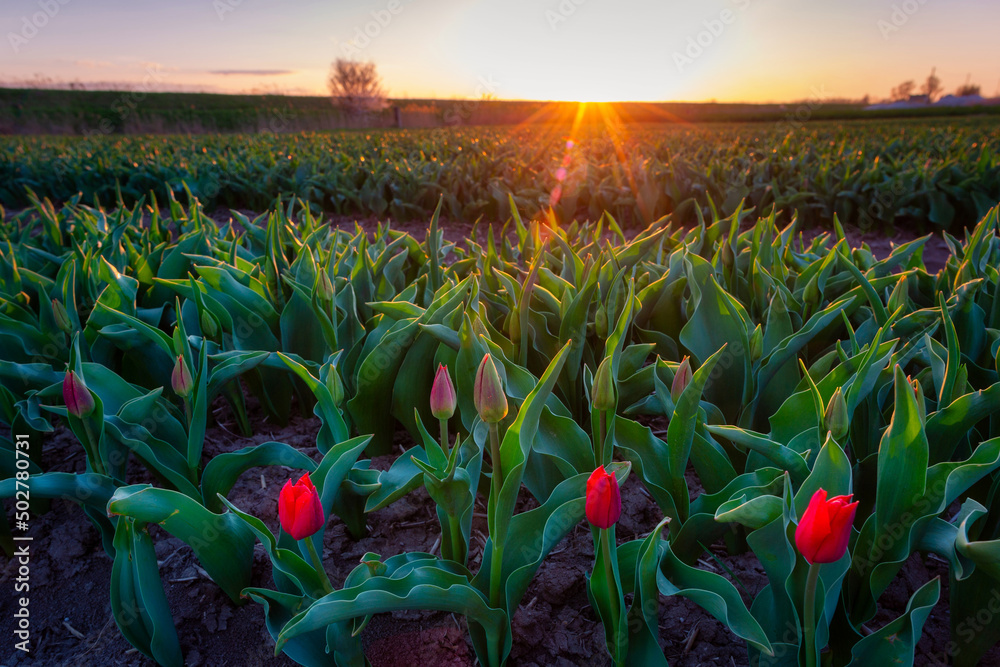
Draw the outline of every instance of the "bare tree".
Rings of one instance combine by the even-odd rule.
[[[971,74],[968,75],[965,83],[957,88],[956,93],[957,97],[962,97],[979,96],[981,93],[981,89],[980,85],[971,83]]]
[[[902,100],[904,101],[908,99],[912,93],[915,87],[914,81],[908,80],[893,88],[890,95],[892,100],[897,101]]]
[[[329,80],[329,86],[333,104],[341,108],[349,115],[356,116],[382,109],[385,105],[385,94],[374,63],[366,63],[338,58],[332,65]]]
[[[933,102],[935,97],[940,93],[943,87],[942,87],[940,79],[936,76],[936,68],[932,68],[932,71],[921,88],[922,94],[926,95],[928,99],[928,102]]]
[[[960,97],[979,96],[981,93],[981,87],[977,84],[965,84],[957,88],[956,95]]]

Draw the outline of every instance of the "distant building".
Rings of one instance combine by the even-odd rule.
[[[1000,98],[983,98],[977,95],[963,96],[947,95],[931,105],[927,100],[927,95],[911,95],[907,101],[900,100],[893,102],[887,102],[875,104],[865,107],[866,110],[889,110],[912,109],[927,107],[954,107],[963,106],[967,107],[986,106],[1000,106]]]
[[[937,103],[938,106],[979,106],[988,102],[979,95],[968,95],[964,96],[946,95],[940,99]]]

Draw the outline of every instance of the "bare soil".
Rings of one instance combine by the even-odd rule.
[[[31,654],[14,650],[7,592],[0,626],[0,667],[23,665],[63,665],[83,667],[154,665],[121,637],[112,617],[108,595],[112,562],[104,552],[97,532],[77,505],[55,499],[48,513],[31,519]],[[593,564],[593,543],[583,523],[558,545],[540,568],[514,618],[511,666],[608,666],[602,630],[587,600],[585,576]],[[263,609],[252,602],[237,606],[203,574],[187,545],[154,526],[152,530],[161,574],[187,664],[193,667],[236,665],[294,665],[285,655],[273,656],[274,643],[264,625]],[[362,635],[367,657],[375,667],[460,666],[476,664],[462,619],[449,614],[407,611],[374,617]],[[369,517],[369,535],[354,541],[335,517],[325,534],[324,559],[334,585],[338,587],[367,551],[386,557],[407,551],[430,551],[439,537],[433,503],[422,488]],[[714,618],[686,599],[661,597],[659,641],[673,667],[748,666],[746,647]],[[945,651],[949,638],[947,566],[937,560],[914,556],[885,594],[873,630],[902,613],[911,594],[932,576],[942,577],[942,599],[925,626],[915,665],[929,665]],[[269,440],[286,442],[317,458],[315,443],[318,419],[297,417],[285,428],[269,424],[257,413],[253,438],[239,437],[225,416],[206,433],[205,458]],[[244,474],[228,496],[234,504],[277,529],[277,489],[297,471],[274,467],[255,469]],[[643,537],[662,519],[659,509],[634,479],[622,488],[624,511],[617,530],[620,541]],[[43,440],[43,470],[81,472],[85,469],[82,449],[70,431],[60,427]],[[726,556],[719,553],[729,572],[705,558],[702,565],[728,577],[735,574],[747,605],[767,581],[753,553]],[[892,246],[917,237],[901,232],[893,239],[847,230],[852,247],[867,241],[878,258],[890,253]],[[943,267],[949,253],[939,235],[928,240],[923,256],[931,272]],[[478,567],[486,531],[485,508],[477,509],[469,567]],[[256,545],[252,586],[271,587],[270,564],[260,544]],[[0,563],[0,590],[11,591],[18,566],[13,559]],[[471,225],[443,221],[446,240],[457,242],[471,233]],[[395,227],[423,239],[427,224],[396,222]],[[996,646],[979,664],[1000,665],[1000,650]],[[331,220],[337,226],[353,227],[355,218],[344,217]],[[378,460],[372,467],[385,468],[390,460]],[[367,229],[374,228],[373,220],[358,220]],[[409,444],[408,436],[400,434],[399,445]]]
[[[893,235],[889,236],[877,231],[864,231],[859,228],[847,225],[844,230],[850,248],[858,248],[864,243],[868,245],[876,258],[880,259],[888,256],[895,247],[925,236],[913,230],[898,228],[893,230]],[[932,274],[943,268],[950,254],[942,235],[938,232],[929,235],[922,254],[927,270]],[[381,221],[375,216],[325,215],[326,221],[335,227],[351,230],[358,225],[372,233]],[[447,242],[458,244],[472,235],[473,225],[467,222],[451,220],[441,217],[438,222]],[[390,220],[391,228],[406,232],[421,241],[426,238],[429,221],[406,220],[402,221]],[[496,234],[504,226],[502,221],[481,221],[478,226],[476,237],[481,243],[485,238],[485,233],[491,224]],[[217,222],[226,223],[233,222],[229,210],[219,209],[210,215]],[[812,239],[828,230],[811,228],[802,232],[807,243]],[[243,210],[243,214],[253,220],[259,213]],[[626,237],[633,237],[639,229],[625,229]],[[836,239],[830,231],[831,238]]]
[[[55,499],[51,511],[31,520],[31,654],[24,655],[7,639],[0,646],[0,665],[65,665],[79,667],[154,665],[123,639],[113,621],[108,596],[112,560],[103,552],[97,531],[75,504]],[[593,545],[589,530],[582,523],[557,546],[539,570],[513,620],[512,666],[609,666],[604,647],[603,633],[587,600],[585,576],[593,564]],[[237,606],[201,571],[188,546],[156,527],[152,528],[160,571],[187,664],[193,667],[236,665],[294,665],[286,656],[273,656],[274,643],[264,626],[263,608],[251,602]],[[476,664],[462,619],[445,613],[410,611],[376,616],[362,634],[367,657],[375,667],[463,666]],[[326,532],[323,560],[336,587],[370,550],[385,557],[409,551],[431,551],[440,536],[433,503],[422,488],[369,517],[369,535],[357,541],[351,538],[338,518],[333,518]],[[660,644],[672,667],[748,666],[746,647],[714,618],[686,599],[660,597]],[[885,608],[873,623],[873,630],[902,613],[912,592],[933,576],[942,576],[943,598],[927,623],[918,650],[917,665],[934,664],[930,656],[940,656],[948,644],[947,565],[939,561],[915,555],[881,600]],[[318,419],[297,417],[281,429],[256,418],[256,435],[248,439],[233,434],[233,425],[221,414],[222,422],[208,429],[205,458],[268,440],[284,441],[314,457]],[[229,495],[231,501],[277,530],[277,489],[298,471],[273,466],[245,472]],[[623,486],[623,514],[617,529],[620,542],[645,536],[662,517],[658,508],[634,478]],[[701,565],[733,579],[748,605],[767,581],[753,553],[726,556],[719,550],[728,572],[707,556]],[[83,452],[70,431],[60,427],[42,441],[44,470],[81,472],[84,468]],[[479,567],[486,529],[484,508],[479,507],[474,523],[470,568]],[[270,564],[260,544],[256,545],[252,585],[271,587]],[[0,589],[11,591],[17,567],[13,559],[0,563]],[[12,637],[14,619],[6,612],[0,618],[0,636]],[[1000,664],[1000,651],[995,647],[981,665]],[[392,457],[379,457],[372,467],[385,468]],[[397,444],[409,447],[408,435],[400,433]]]

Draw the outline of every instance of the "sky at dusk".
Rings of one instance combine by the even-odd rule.
[[[842,0],[699,0],[695,2],[620,0],[374,0],[368,1],[266,0],[2,0],[0,14],[4,43],[0,47],[0,80],[8,84],[41,76],[62,83],[145,86],[149,90],[199,90],[219,92],[279,91],[291,94],[325,94],[329,63],[338,57],[375,61],[391,97],[477,98],[487,92],[501,99],[786,101],[818,97],[883,98],[903,79],[924,80],[934,66],[948,93],[971,78],[990,97],[1000,88],[1000,3],[995,0]]]

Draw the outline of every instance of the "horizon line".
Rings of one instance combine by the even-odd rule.
[[[404,101],[464,102],[534,103],[545,104],[705,104],[728,105],[752,105],[761,106],[800,103],[811,98],[801,98],[786,100],[749,101],[745,100],[721,100],[714,98],[697,100],[683,99],[638,100],[634,99],[608,100],[589,100],[522,98],[496,98],[486,99],[471,97],[396,96],[386,95],[385,100]],[[57,92],[134,92],[144,84],[124,82],[82,82],[60,83],[49,86],[24,85],[28,82],[12,82],[0,81],[0,88],[10,90]],[[143,90],[144,94],[194,94],[219,96],[329,98],[330,94],[324,94],[288,91],[233,91],[211,90],[192,83],[193,90],[188,90],[181,86],[175,89],[155,90]],[[825,98],[823,103],[856,104],[865,104],[864,98]]]

